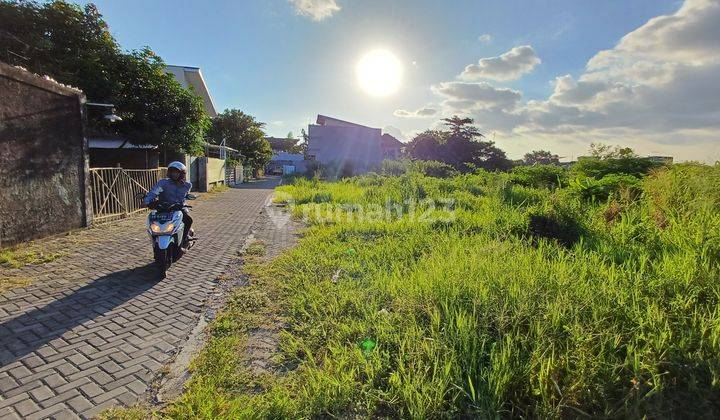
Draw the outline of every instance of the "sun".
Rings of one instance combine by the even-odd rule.
[[[391,95],[399,89],[402,77],[402,66],[400,60],[392,53],[383,49],[378,49],[369,52],[362,56],[357,65],[356,69],[356,73],[359,85],[369,95],[380,97]]]

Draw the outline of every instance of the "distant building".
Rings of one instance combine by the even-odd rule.
[[[377,168],[384,158],[394,159],[400,155],[403,148],[401,142],[387,134],[384,141],[381,129],[369,127],[318,114],[316,124],[309,125],[308,132],[309,136],[307,154],[308,160],[314,160],[324,165],[342,167],[350,167],[354,173],[362,173]]]
[[[646,158],[653,162],[664,164],[672,164],[673,162],[673,157],[671,156],[664,156],[655,155],[651,156],[647,156]]]
[[[392,160],[400,158],[404,153],[405,148],[405,144],[400,141],[396,138],[389,134],[385,133],[381,135],[381,147],[383,159],[387,159]]]
[[[304,173],[306,170],[305,157],[301,154],[297,154],[285,152],[277,152],[272,157],[269,163],[265,167],[265,173],[273,175],[297,173]]]

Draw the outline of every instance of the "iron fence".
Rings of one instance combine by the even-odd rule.
[[[93,212],[93,224],[122,218],[141,210],[140,206],[141,200],[136,197],[139,193],[145,194],[155,183],[166,176],[166,168],[136,170],[119,168],[90,168]]]

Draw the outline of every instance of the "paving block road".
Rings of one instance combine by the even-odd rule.
[[[152,250],[146,235],[143,216],[139,215],[102,227],[90,229],[75,236],[75,243],[66,246],[62,257],[43,265],[0,271],[0,275],[31,276],[39,280],[34,284],[0,293],[0,418],[55,418],[60,419],[91,418],[114,405],[132,405],[144,394],[150,382],[178,349],[195,325],[219,275],[243,244],[277,182],[271,179],[245,185],[193,202],[194,228],[200,238],[195,247],[170,269],[166,279],[158,280],[152,262]]]

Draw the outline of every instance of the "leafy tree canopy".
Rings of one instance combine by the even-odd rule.
[[[299,144],[300,140],[289,136],[293,133],[289,133],[288,137],[284,138],[268,137],[267,139],[273,151],[279,151],[291,153],[303,153],[304,149],[303,148],[304,144]]]
[[[638,156],[630,147],[613,146],[600,143],[591,143],[589,148],[591,156],[600,159],[633,158]]]
[[[525,164],[530,165],[555,165],[559,164],[559,156],[551,153],[551,152],[543,150],[539,150],[524,154],[523,160]]]
[[[428,130],[419,134],[407,144],[407,150],[410,156],[415,159],[443,162],[461,171],[468,171],[478,167],[488,170],[506,170],[511,167],[511,163],[507,158],[505,152],[495,146],[493,141],[479,140],[483,136],[473,124],[473,119],[455,116],[443,119],[448,130]]]
[[[474,120],[470,118],[462,118],[458,116],[453,116],[453,117],[441,119],[448,128],[450,136],[463,138],[471,140],[477,137],[484,137],[473,124]]]
[[[134,143],[159,145],[191,153],[200,152],[205,131],[210,123],[201,99],[193,93],[185,89],[170,75],[166,74],[164,62],[148,48],[128,53],[121,50],[95,5],[89,4],[83,8],[60,0],[44,3],[23,0],[11,1],[0,1],[0,54],[8,63],[22,66],[35,73],[49,76],[62,83],[74,86],[83,90],[89,101],[111,103],[116,106],[115,113],[122,117],[124,121],[103,128],[112,130]]]
[[[272,149],[263,131],[264,123],[257,121],[254,117],[236,109],[227,109],[212,120],[212,124],[208,132],[208,137],[213,143],[220,144],[224,138],[226,145],[240,151],[244,157],[244,163],[253,168],[259,168],[265,165],[269,161],[272,156]]]

